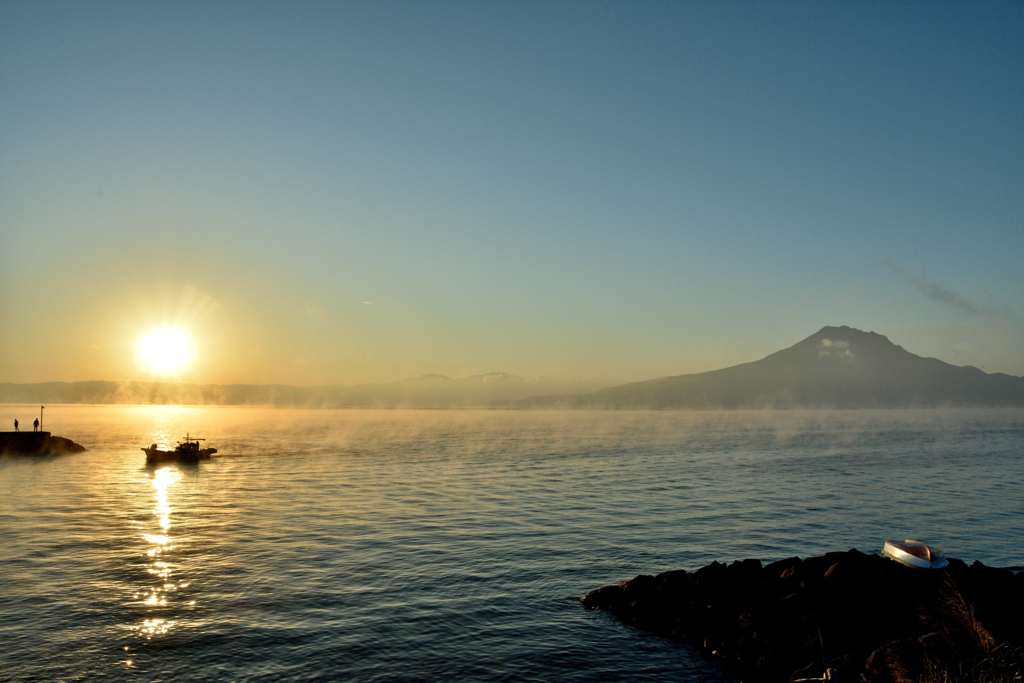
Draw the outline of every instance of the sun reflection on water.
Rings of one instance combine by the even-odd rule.
[[[171,579],[174,571],[173,563],[167,559],[174,547],[173,538],[170,532],[172,525],[171,516],[172,512],[169,494],[171,490],[182,478],[181,472],[176,467],[162,467],[153,472],[150,483],[155,493],[154,515],[159,529],[142,533],[142,538],[147,544],[146,555],[149,560],[145,571],[159,582],[135,592],[134,598],[141,603],[147,613],[142,621],[132,629],[140,636],[148,640],[168,633],[174,624],[171,619],[153,614],[154,610],[161,610],[168,607],[171,594],[188,585],[188,582],[176,582]]]
[[[157,500],[156,511],[159,521],[161,529],[166,532],[170,527],[170,508],[168,498],[168,489],[181,480],[181,472],[175,468],[169,467],[161,467],[155,472],[151,483],[156,492]]]

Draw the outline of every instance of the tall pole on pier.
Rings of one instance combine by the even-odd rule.
[[[43,431],[43,413],[45,406],[41,405],[40,408],[40,425],[39,432]]]

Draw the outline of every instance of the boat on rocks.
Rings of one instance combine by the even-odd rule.
[[[947,566],[948,562],[940,550],[923,542],[907,539],[903,541],[887,540],[883,543],[882,554],[906,566],[921,569],[940,569]]]
[[[217,452],[217,448],[200,448],[200,442],[206,439],[194,438],[187,434],[185,438],[177,444],[174,450],[160,450],[155,443],[147,448],[142,448],[146,455],[146,466],[152,466],[169,463],[195,464],[202,460],[210,459],[213,454]]]

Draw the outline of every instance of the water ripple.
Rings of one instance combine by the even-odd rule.
[[[0,458],[0,671],[11,680],[118,678],[270,680],[514,680],[519,681],[720,680],[720,673],[688,647],[654,638],[580,608],[573,596],[631,575],[743,557],[770,559],[855,547],[872,550],[887,536],[918,536],[941,543],[955,556],[1004,565],[1024,565],[1024,415],[1019,411],[857,411],[769,413],[570,413],[310,411],[144,407],[52,407],[63,433],[93,447],[83,455],[34,461]],[[138,446],[185,431],[204,433],[225,455],[198,468],[145,470]]]

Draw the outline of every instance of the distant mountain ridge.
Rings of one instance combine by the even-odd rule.
[[[667,377],[615,386],[580,396],[556,396],[527,399],[519,403],[520,407],[627,408],[783,408],[798,407],[853,408],[925,407],[949,405],[1024,405],[1024,378],[998,373],[989,374],[971,366],[955,366],[936,359],[914,355],[882,335],[845,326],[827,326],[796,344],[759,360],[708,372]]]
[[[119,382],[109,381],[53,382],[28,384],[0,383],[0,403],[180,404],[270,405],[277,406],[355,408],[442,408],[483,407],[511,402],[542,393],[575,393],[592,390],[602,385],[593,383],[542,379],[532,380],[502,372],[491,372],[459,378],[430,374],[393,382],[356,385],[294,386],[279,384],[263,385],[245,384],[219,385],[137,381]]]
[[[708,372],[666,377],[602,388],[594,383],[548,380],[531,380],[498,371],[458,378],[433,373],[394,382],[345,386],[233,385],[206,385],[159,382],[55,382],[32,384],[0,383],[0,403],[115,403],[262,405],[339,408],[482,408],[486,407],[630,409],[843,408],[1024,405],[1024,378],[1000,373],[986,373],[972,366],[955,366],[936,359],[916,356],[882,335],[845,326],[827,326],[798,343],[758,360]]]

